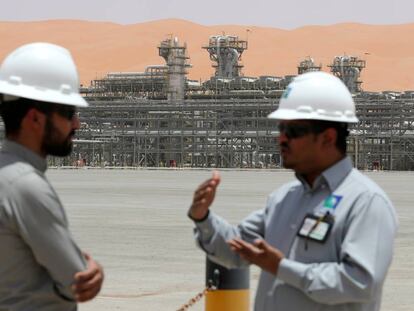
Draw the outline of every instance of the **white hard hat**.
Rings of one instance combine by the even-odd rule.
[[[330,74],[323,72],[310,72],[298,76],[290,83],[284,92],[280,100],[278,109],[267,116],[269,118],[283,120],[297,120],[301,119],[310,120],[319,120],[349,123],[357,123],[358,121],[355,112],[355,105],[351,93],[340,79]]]
[[[8,55],[3,62],[0,68],[0,93],[39,101],[83,107],[89,106],[79,93],[79,79],[76,67],[69,51],[61,46],[48,43],[32,43],[19,47]]]

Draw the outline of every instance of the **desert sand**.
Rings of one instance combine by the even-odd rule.
[[[82,85],[89,85],[91,80],[104,77],[107,72],[124,71],[143,71],[147,65],[164,64],[164,60],[158,56],[157,47],[160,41],[172,35],[177,36],[181,42],[187,42],[190,61],[193,66],[189,71],[189,78],[199,80],[209,79],[213,72],[207,51],[201,48],[208,43],[209,36],[220,34],[237,35],[242,39],[248,39],[248,50],[243,54],[242,62],[245,66],[243,71],[246,76],[270,75],[279,76],[297,73],[297,64],[307,56],[313,57],[316,63],[322,63],[324,71],[328,71],[327,65],[331,63],[334,57],[345,54],[360,57],[366,60],[368,66],[362,73],[363,89],[367,91],[376,91],[391,90],[402,91],[414,89],[414,43],[412,39],[414,32],[414,24],[388,25],[340,24],[325,26],[308,26],[290,30],[245,25],[241,26],[230,25],[204,26],[183,20],[170,19],[129,25],[123,25],[111,23],[70,20],[57,20],[33,22],[0,22],[0,34],[2,41],[0,48],[0,59],[16,47],[25,43],[36,41],[45,41],[62,45],[70,49],[77,63]]]

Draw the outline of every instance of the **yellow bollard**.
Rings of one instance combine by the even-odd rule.
[[[205,300],[205,311],[248,311],[250,307],[249,290],[249,269],[228,269],[215,263],[207,258],[206,267],[206,285],[213,285],[216,289],[207,292]]]

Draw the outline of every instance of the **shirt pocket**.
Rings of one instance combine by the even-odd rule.
[[[308,238],[297,236],[295,238],[289,255],[289,259],[304,263],[336,262],[339,260],[335,243],[334,235],[334,231],[333,229],[325,242],[319,242]]]

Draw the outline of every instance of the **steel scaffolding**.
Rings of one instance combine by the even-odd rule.
[[[224,100],[216,101],[208,100],[187,100],[173,104],[169,101],[140,101],[133,104],[114,101],[91,102],[91,107],[84,109],[81,114],[82,128],[78,134],[79,141],[75,149],[75,159],[85,159],[88,165],[130,166],[172,166],[205,167],[267,167],[278,163],[280,159],[274,159],[277,147],[274,141],[275,131],[273,122],[265,117],[275,106],[275,100],[261,101],[259,104],[253,100]]]
[[[275,121],[266,118],[269,113],[277,108],[278,98],[246,99],[213,99],[186,100],[182,102],[172,103],[165,100],[161,101],[139,100],[129,103],[125,101],[91,101],[91,106],[83,110],[81,114],[82,128],[79,133],[73,160],[84,159],[87,165],[98,166],[166,166],[193,167],[259,167],[268,168],[281,166],[280,155],[276,141],[278,134]],[[381,97],[372,95],[366,98],[362,96],[356,98],[357,113],[360,119],[359,123],[351,128],[351,135],[348,142],[348,151],[357,167],[364,169],[407,170],[414,169],[414,99],[411,93],[407,94],[402,93],[392,98]]]

